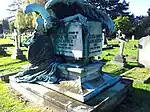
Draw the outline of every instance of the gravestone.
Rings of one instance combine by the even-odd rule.
[[[12,54],[11,58],[14,59],[18,59],[25,60],[26,58],[24,54],[23,56],[23,51],[22,53],[20,46],[21,41],[19,35],[18,37],[17,31],[18,30],[14,29],[14,33],[11,35],[14,37],[15,41],[15,48]]]
[[[102,50],[113,49],[113,46],[108,44],[107,40],[108,42],[106,35],[107,37],[106,33],[107,33],[106,29],[103,29],[102,34],[102,38],[103,42],[102,40],[103,47]]]
[[[122,32],[119,30],[118,33],[117,38],[119,39],[120,45],[119,54],[116,55],[113,60],[112,63],[122,66],[126,66],[127,64],[125,56],[123,54],[125,44],[126,40],[125,39],[125,35],[120,33]]]
[[[135,36],[133,34],[132,36],[132,40],[135,40]]]
[[[6,56],[7,54],[5,50],[1,47],[1,44],[0,47],[0,56]]]
[[[142,37],[139,41],[138,54],[138,63],[146,67],[150,67],[150,60],[149,56],[150,48],[150,36],[145,36],[147,37]]]
[[[100,11],[96,8],[83,0],[77,1],[79,0],[65,0],[63,1],[59,0],[57,1],[53,0],[48,2],[45,6],[45,8],[37,4],[30,4],[26,7],[24,12],[28,14],[33,11],[37,12],[41,15],[37,19],[43,21],[37,21],[37,26],[41,27],[36,27],[36,31],[32,38],[33,40],[29,46],[28,59],[31,64],[31,66],[24,71],[17,74],[16,76],[10,77],[11,86],[22,94],[27,98],[32,101],[36,103],[41,103],[44,105],[49,106],[55,110],[60,111],[67,111],[71,112],[75,111],[85,111],[89,112],[94,111],[100,111],[104,112],[112,109],[119,103],[124,99],[129,88],[130,83],[126,80],[123,80],[120,76],[114,77],[102,71],[103,62],[94,59],[94,57],[102,53],[102,24],[105,24],[110,31],[113,31],[113,23],[106,13]]]
[[[104,33],[102,33],[103,43],[104,46],[108,46],[108,44],[106,36],[106,30],[104,28],[102,32]]]

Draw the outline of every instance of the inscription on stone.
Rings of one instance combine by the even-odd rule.
[[[99,22],[91,21],[89,22],[89,26],[90,30],[89,28],[89,33],[88,42],[89,48],[88,51],[89,49],[88,57],[90,57],[98,55],[102,52],[102,34],[101,23]]]
[[[102,39],[101,24],[100,22],[90,21],[89,23],[88,21],[89,29],[89,35],[87,36],[83,35],[82,26],[79,22],[73,22],[68,26],[68,30],[66,35],[58,34],[56,41],[56,54],[68,56],[73,57],[78,59],[79,58],[83,58],[85,53],[85,51],[88,55],[88,57],[92,57],[93,56],[98,55],[100,54],[102,50],[101,51],[102,45]],[[87,44],[87,48],[83,50],[83,46],[86,44]],[[88,40],[87,43],[83,42],[84,38]]]
[[[69,56],[77,58],[82,58],[83,54],[83,48],[82,33],[82,25],[80,23],[76,22],[72,22],[68,27],[67,35],[66,36],[58,35],[58,39],[55,41],[57,41],[56,44],[56,54],[60,54],[62,55]]]

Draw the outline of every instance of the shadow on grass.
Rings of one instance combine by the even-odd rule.
[[[116,70],[115,70],[110,73],[111,74],[117,76],[129,70],[125,68],[121,68]]]
[[[106,63],[110,61],[110,60],[102,58],[102,59],[99,60],[103,62]]]
[[[115,47],[120,47],[119,44],[109,44],[110,46]]]
[[[21,60],[20,61],[9,63],[1,65],[0,64],[0,68],[2,66],[9,66],[15,64],[25,62]]]
[[[8,69],[1,69],[0,72],[3,72],[4,71]]]
[[[131,69],[135,67],[142,67],[136,62],[130,62],[124,67],[130,69]]]
[[[15,45],[11,44],[1,44],[0,47],[13,47]]]
[[[150,84],[150,76],[148,79],[143,82],[146,84]]]
[[[150,91],[148,91],[141,89],[134,88],[133,94],[132,95],[128,95],[125,99],[113,112],[150,112]]]
[[[21,50],[24,52],[25,51],[29,51],[26,49]]]
[[[114,75],[119,75],[124,73],[131,69],[135,68],[136,67],[141,67],[136,63],[138,62],[130,62],[129,64],[125,65],[125,66],[115,70],[110,73]]]

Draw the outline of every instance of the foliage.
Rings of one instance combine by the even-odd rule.
[[[12,20],[10,23],[9,21],[9,26],[10,32],[13,32],[15,27],[14,24],[14,22]]]
[[[121,33],[127,34],[131,32],[133,32],[133,27],[131,26],[133,26],[131,22],[132,21],[130,21],[128,16],[121,16],[117,17],[114,21],[115,27],[115,31],[121,30],[123,32]]]
[[[45,5],[46,1],[49,1],[47,0],[24,0],[23,5],[25,5],[29,3],[38,3],[42,5]]]
[[[148,17],[150,16],[146,17],[142,16],[144,17],[140,17],[139,16],[138,21],[136,24],[135,35],[139,37],[146,36],[146,35],[150,35],[150,17]]]
[[[24,29],[28,29],[29,28],[30,29],[34,27],[34,25],[33,16],[29,16],[24,13],[23,12],[22,10],[18,10],[16,16],[15,23],[15,27],[20,30]]]
[[[29,15],[24,14],[22,8],[19,8],[19,10],[17,10],[15,22],[15,27],[21,31],[23,31],[29,29],[33,29],[35,26],[35,18],[38,16],[34,13],[33,13]],[[39,3],[43,5],[45,4],[45,0],[23,0],[25,1],[21,2],[22,3],[22,7],[23,7],[28,4],[31,3]]]
[[[147,12],[148,14],[149,17],[150,15],[150,7]]]
[[[107,13],[114,19],[115,19],[119,16],[125,16],[129,15],[128,8],[129,10],[129,3],[128,3],[124,0],[123,1],[122,3],[121,0],[89,0],[90,3],[94,5],[98,8],[102,10],[106,11],[106,13]]]
[[[8,9],[7,10],[11,13],[15,13],[16,11],[21,9],[22,1],[23,0],[14,0],[9,6],[8,4]]]

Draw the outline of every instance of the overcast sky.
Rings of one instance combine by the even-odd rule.
[[[147,11],[149,7],[150,9],[150,0],[125,0],[130,2],[129,10],[132,11],[130,12],[137,16],[142,15],[147,15]],[[2,2],[1,0],[0,7],[0,19],[2,19],[8,16],[9,16],[8,10],[7,12],[6,9],[7,9],[9,4],[10,4],[15,0],[3,0]]]

